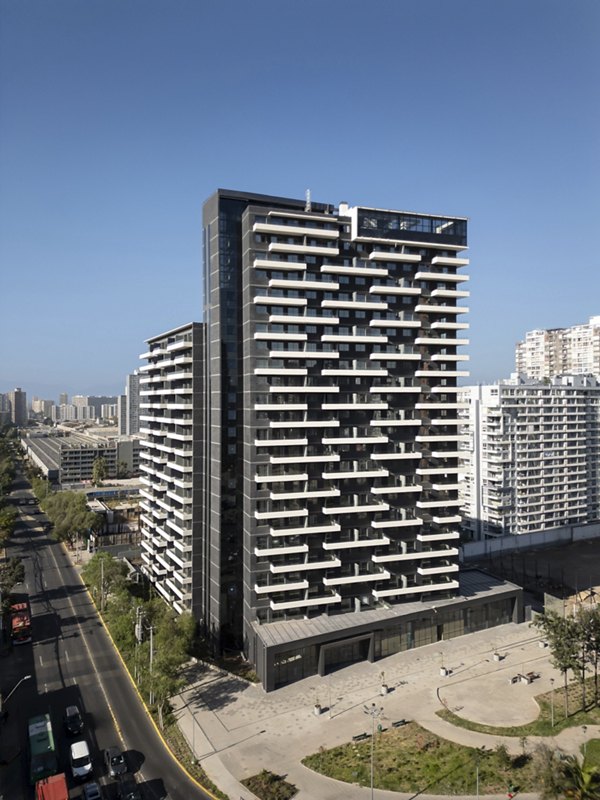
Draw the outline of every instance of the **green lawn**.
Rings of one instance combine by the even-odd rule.
[[[510,757],[504,748],[479,754],[477,750],[443,740],[413,722],[401,728],[389,730],[377,735],[374,745],[374,786],[378,788],[396,791],[430,792],[436,794],[453,794],[461,796],[476,793],[476,770],[479,763],[479,792],[484,793],[505,793],[509,784],[517,786],[523,791],[531,791],[537,788],[535,758],[527,752],[516,757]],[[304,759],[303,764],[327,776],[350,783],[370,786],[371,739],[360,743],[351,743],[328,750],[322,750]]]
[[[553,736],[567,727],[600,724],[600,708],[590,705],[594,702],[593,683],[591,679],[587,684],[587,708],[583,710],[581,685],[569,685],[567,716],[564,688],[537,696],[536,700],[540,708],[538,719],[526,725],[514,727],[498,727],[471,722],[443,708],[437,714],[454,725],[483,733],[515,737],[521,740],[522,754],[512,758],[503,746],[483,752],[441,739],[414,723],[376,735],[374,746],[374,787],[396,791],[427,792],[463,796],[477,793],[476,771],[479,773],[479,792],[488,794],[505,792],[510,784],[523,792],[539,789],[539,765],[535,763],[538,757],[528,744],[527,736]],[[318,772],[338,780],[365,786],[370,786],[371,766],[371,743],[370,739],[359,743],[350,743],[328,750],[324,749],[304,759],[303,763]],[[600,740],[590,739],[585,748],[585,764],[600,767]]]

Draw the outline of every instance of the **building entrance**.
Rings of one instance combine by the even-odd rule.
[[[325,675],[364,660],[373,661],[373,634],[369,633],[362,636],[355,637],[338,642],[328,643],[321,646],[319,656],[319,675]]]

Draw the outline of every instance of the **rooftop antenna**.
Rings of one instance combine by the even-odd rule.
[[[307,189],[306,191],[305,212],[309,212],[312,210],[311,201],[311,193],[310,189]]]

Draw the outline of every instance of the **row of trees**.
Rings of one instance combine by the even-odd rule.
[[[128,582],[126,566],[106,552],[96,553],[82,571],[82,576],[97,604],[101,608],[112,636],[130,670],[135,677],[140,690],[156,708],[161,726],[168,707],[169,698],[181,690],[184,684],[181,674],[183,666],[188,662],[195,643],[196,623],[190,614],[178,615],[159,597],[144,598],[139,596],[139,585]]]
[[[90,532],[101,530],[104,524],[104,516],[88,510],[85,494],[71,491],[62,491],[54,493],[49,493],[41,500],[40,505],[53,526],[53,536],[60,541],[64,541],[72,546],[78,537],[88,538]]]
[[[599,701],[600,641],[600,607],[587,607],[579,605],[571,616],[562,616],[550,610],[536,618],[533,625],[539,629],[548,643],[552,654],[552,664],[563,674],[565,695],[565,717],[569,717],[569,686],[568,675],[570,671],[581,688],[583,711],[588,708],[587,678],[593,675],[593,704],[597,706]]]
[[[11,426],[5,426],[0,431],[0,551],[4,548],[7,541],[14,531],[17,523],[18,513],[15,507],[9,502],[9,496],[16,473],[16,464],[18,452],[18,446],[17,429]],[[15,585],[24,580],[24,568],[20,558],[0,559],[0,598],[2,598],[2,608],[0,608],[0,614],[7,611],[11,593]]]
[[[15,466],[16,454],[16,442],[8,436],[8,431],[4,429],[0,433],[0,548],[4,547],[5,542],[14,530],[16,523],[17,511],[9,502],[8,498],[16,472]]]

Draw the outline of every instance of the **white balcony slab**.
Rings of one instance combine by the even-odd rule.
[[[265,557],[281,555],[287,555],[305,553],[309,551],[309,548],[307,544],[298,545],[279,547],[264,548],[254,547],[254,554],[258,557]]]
[[[272,610],[284,610],[333,604],[337,603],[341,603],[342,597],[338,594],[334,594],[321,597],[316,597],[300,600],[296,600],[289,602],[276,602],[272,600],[270,602],[270,606]]]
[[[283,565],[278,565],[270,564],[269,569],[274,574],[282,574],[290,572],[318,570],[336,568],[341,566],[341,561],[337,558],[331,558],[326,560],[300,563],[291,563]]]
[[[308,473],[290,473],[292,474],[280,475],[263,475],[255,474],[254,480],[258,483],[282,483],[292,481],[304,481],[308,480]]]
[[[434,256],[431,261],[432,265],[438,265],[460,267],[469,265],[470,261],[468,258],[461,258],[457,257],[453,258],[441,256]]]
[[[383,268],[355,267],[353,266],[333,265],[323,265],[321,268],[321,272],[325,273],[366,276],[373,276],[386,277],[388,274],[388,270]]]
[[[380,261],[384,261],[388,262],[391,261],[407,263],[418,263],[422,260],[422,256],[417,254],[402,253],[396,251],[392,252],[388,252],[380,250],[373,250],[369,255],[369,260]]]
[[[328,229],[320,227],[308,227],[297,225],[281,225],[269,223],[262,223],[256,222],[253,226],[253,231],[261,233],[278,234],[286,236],[312,237],[316,238],[339,239],[339,229]]]
[[[301,581],[298,581],[267,585],[263,585],[255,584],[254,590],[257,595],[266,595],[281,592],[292,591],[296,591],[309,588],[309,583],[306,579]]]
[[[323,543],[322,548],[327,551],[338,550],[345,550],[363,548],[369,548],[388,545],[391,540],[387,537],[383,536],[379,538],[368,538],[348,541],[328,542]]]
[[[321,255],[333,257],[340,255],[338,247],[332,247],[312,245],[296,244],[291,244],[276,242],[271,242],[268,246],[268,251],[275,253],[294,253],[310,255]]]
[[[428,575],[445,574],[449,573],[458,572],[459,568],[458,564],[452,564],[448,565],[436,567],[427,567],[417,566],[417,573],[421,575]]]
[[[259,269],[269,269],[279,271],[283,271],[287,270],[292,271],[305,271],[308,265],[304,262],[296,262],[276,260],[266,259],[254,259],[253,263],[253,267]]]
[[[385,570],[380,572],[349,576],[331,577],[325,577],[322,579],[324,586],[352,585],[362,583],[370,583],[381,580],[389,580],[392,574]]]
[[[420,518],[415,518],[413,519],[391,520],[376,520],[371,522],[371,527],[375,529],[410,527],[419,526],[423,524],[423,520]]]

